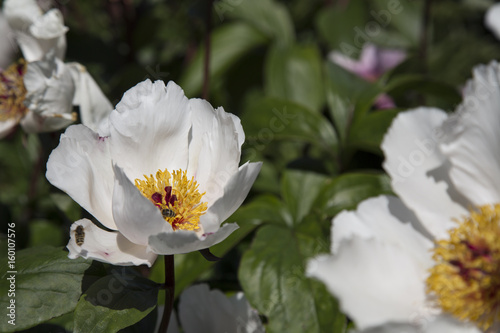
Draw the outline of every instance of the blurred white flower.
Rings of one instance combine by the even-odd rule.
[[[113,231],[109,232],[92,225],[88,220],[76,221],[72,228],[71,239],[68,245],[70,259],[80,256],[121,265],[152,264],[157,254],[185,253],[207,248],[223,240],[238,227],[234,222],[220,226],[243,202],[259,172],[262,163],[247,163],[239,167],[241,146],[244,141],[244,133],[238,118],[220,108],[214,110],[208,102],[198,99],[188,100],[179,86],[170,81],[167,86],[161,81],[153,82],[146,80],[127,91],[109,118],[108,126],[102,128],[99,134],[83,125],[70,126],[62,136],[58,147],[51,153],[47,165],[47,179],[54,185],[67,193],[101,223]],[[79,224],[92,241],[79,244],[76,233]]]
[[[489,65],[475,67],[473,80],[469,81],[465,89],[464,101],[452,115],[434,108],[420,108],[400,114],[394,121],[384,139],[382,147],[386,157],[384,167],[391,177],[393,189],[401,199],[384,196],[362,202],[355,212],[342,212],[332,222],[332,255],[323,255],[309,262],[307,273],[322,280],[333,294],[338,297],[342,308],[363,332],[497,332],[500,327],[500,171],[500,66],[495,61]]]
[[[5,0],[3,6],[3,12],[7,19],[25,59],[29,62],[40,60],[52,49],[59,59],[63,59],[66,48],[66,39],[65,35],[68,29],[64,24],[62,13],[57,9],[52,9],[43,14],[35,0]]]
[[[188,288],[180,294],[179,308],[179,317],[183,332],[188,333],[264,333],[265,330],[256,310],[252,309],[245,297],[243,292],[239,292],[229,298],[219,290],[210,290],[207,284],[199,284]],[[167,333],[176,333],[180,331],[178,328],[175,313],[172,313],[171,320]],[[161,321],[162,311],[159,311],[158,328]]]
[[[380,48],[373,44],[369,43],[364,43],[359,59],[353,59],[338,51],[332,51],[329,55],[329,59],[336,64],[369,82],[377,81],[383,74],[400,64],[406,57],[406,52],[398,49],[386,49]],[[386,94],[382,94],[375,100],[375,106],[380,109],[386,109],[395,107],[393,100]]]
[[[5,0],[3,7],[3,11],[13,32],[14,39],[19,44],[24,57],[28,62],[25,70],[18,73],[14,80],[11,72],[9,81],[0,81],[0,90],[8,92],[0,95],[1,100],[0,119],[0,138],[8,134],[13,127],[19,123],[27,133],[56,131],[66,127],[77,119],[77,115],[73,110],[74,105],[78,106],[82,123],[91,128],[97,130],[113,108],[98,86],[83,66],[77,63],[63,63],[66,44],[65,35],[68,29],[64,25],[62,15],[58,9],[53,9],[43,14],[35,0]],[[22,98],[15,98],[17,105],[11,104],[12,98],[5,102],[5,96],[20,95],[14,91],[9,91],[12,87],[15,80],[15,87],[24,85]],[[23,112],[16,112],[22,108]]]
[[[486,27],[490,29],[497,38],[500,39],[500,4],[493,4],[487,11],[485,17],[485,23]]]

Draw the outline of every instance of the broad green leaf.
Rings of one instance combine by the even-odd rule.
[[[61,227],[49,221],[43,220],[33,220],[29,225],[30,231],[30,235],[29,246],[34,247],[46,245],[58,246],[62,246],[67,240],[63,238],[63,233]]]
[[[15,259],[15,267],[9,267],[6,257],[1,266],[1,273],[0,288],[3,292],[0,296],[0,307],[5,310],[15,299],[15,326],[9,324],[7,320],[1,320],[0,325],[0,331],[7,332],[25,329],[72,311],[76,306],[81,293],[81,285],[84,272],[90,267],[90,262],[82,259],[69,259],[66,252],[59,248],[44,246],[17,251]],[[15,287],[11,288],[11,282],[15,281]],[[9,273],[14,270],[18,273]],[[12,277],[15,279],[7,280]]]
[[[98,280],[89,287],[81,297],[75,310],[74,321],[74,332],[79,333],[108,332],[113,333],[134,324],[142,319],[156,307],[159,285],[152,281],[135,274],[129,269],[122,267],[112,270],[112,274],[105,276]]]
[[[292,45],[288,47],[273,47],[269,51],[265,67],[265,88],[266,92],[269,96],[292,101],[314,111],[319,112],[325,102],[322,74],[321,56],[319,51],[315,46],[309,45]]]
[[[341,211],[355,209],[358,204],[362,201],[369,198],[384,194],[390,195],[393,194],[391,189],[390,180],[388,176],[384,174],[351,173],[344,174],[336,178],[329,184],[323,188],[315,204],[325,214],[331,218]]]
[[[301,230],[294,230],[284,226],[268,225],[259,229],[249,250],[245,252],[242,259],[239,272],[239,278],[246,296],[253,307],[268,318],[267,332],[271,333],[276,332],[306,332],[310,333],[321,332],[343,332],[345,324],[345,318],[339,311],[338,306],[335,300],[320,282],[304,277],[306,260],[317,254],[320,249],[328,248],[328,237],[313,220],[303,224]]]
[[[323,39],[327,41],[330,48],[338,50],[350,57],[355,58],[358,56],[364,43],[371,40],[372,36],[368,35],[365,29],[368,22],[366,18],[367,8],[366,9],[367,2],[363,1],[349,1],[346,7],[341,5],[332,6],[325,10],[319,12],[315,22],[320,35]]]
[[[279,178],[278,173],[277,166],[262,157],[258,158],[263,162],[260,173],[253,185],[253,190],[257,192],[266,192],[272,194],[279,194]],[[254,159],[250,159],[250,155],[258,156],[254,148],[249,148],[248,150],[244,150],[242,154],[245,154],[242,160],[256,160]]]
[[[417,74],[407,74],[393,77],[388,83],[384,90],[395,96],[407,94],[410,91],[414,91],[430,96],[434,96],[445,102],[452,107],[459,103],[462,98],[457,88],[444,82],[433,79]]]
[[[338,110],[334,107],[338,106],[329,101],[330,112],[335,122],[338,127],[345,127],[351,119],[353,121],[358,117],[369,111],[375,99],[384,90],[376,83],[370,83],[328,60],[325,66],[327,84],[327,88],[333,98],[341,98],[340,102],[343,108]]]
[[[271,0],[258,0],[246,1],[242,0],[233,6],[233,10],[228,10],[228,13],[231,17],[243,20],[251,25],[279,45],[288,45],[292,43],[295,38],[293,23],[286,7],[277,1]],[[227,6],[227,1],[219,1],[215,6],[216,13],[217,11],[218,13],[217,6],[226,3]]]
[[[365,115],[360,119],[359,119],[351,126],[348,141],[350,147],[360,148],[370,152],[381,153],[380,145],[384,136],[392,122],[394,118],[401,110],[392,109],[390,110],[384,110],[374,111]]]
[[[290,102],[274,98],[261,98],[252,101],[248,104],[242,117],[242,122],[244,125],[247,136],[247,142],[266,145],[277,139],[290,139],[304,141],[321,147],[330,156],[335,156],[337,153],[337,138],[334,130],[329,121],[323,116],[301,106]]]
[[[228,68],[249,51],[267,42],[267,38],[254,28],[244,23],[234,23],[221,26],[212,33],[211,50],[209,69],[211,78],[221,76]],[[192,97],[200,93],[203,83],[204,47],[200,47],[189,67],[185,71],[180,80],[180,85],[184,90],[187,96]]]
[[[290,170],[284,173],[282,181],[282,195],[287,206],[293,217],[293,221],[295,225],[299,224],[310,211],[315,200],[322,187],[326,177],[322,175],[310,172],[294,171]]]
[[[74,313],[70,312],[59,317],[53,319],[47,322],[47,324],[58,325],[56,326],[63,327],[66,331],[73,332]]]
[[[327,89],[326,97],[329,111],[335,125],[335,128],[338,134],[340,143],[343,144],[346,140],[349,129],[350,123],[352,119],[354,112],[354,106],[347,97],[343,96],[336,92],[331,89]]]
[[[81,219],[81,207],[70,197],[64,193],[51,193],[50,196],[52,200],[59,209],[64,212],[70,221],[75,221]]]
[[[391,0],[376,0],[372,2],[376,8],[370,12],[370,15],[373,20],[373,33],[376,29],[374,24],[377,24],[379,28],[378,30],[392,26],[404,36],[414,47],[418,44],[421,32],[422,16],[422,3],[407,1],[403,2]]]

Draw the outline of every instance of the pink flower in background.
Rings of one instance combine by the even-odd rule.
[[[364,79],[369,82],[377,81],[383,74],[400,64],[406,57],[406,51],[395,49],[382,49],[371,43],[365,43],[360,56],[357,60],[349,57],[338,51],[334,51],[329,54],[329,59],[338,65]],[[375,102],[375,106],[380,109],[393,108],[395,105],[392,99],[387,94],[381,94]]]

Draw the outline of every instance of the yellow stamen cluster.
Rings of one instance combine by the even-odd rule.
[[[450,231],[449,239],[438,241],[433,255],[436,265],[431,269],[429,278],[427,280],[428,292],[436,297],[438,303],[443,310],[462,320],[475,322],[483,330],[489,329],[492,325],[500,323],[500,203],[493,206],[483,206],[470,212],[470,216],[461,221],[458,227]]]
[[[26,70],[26,63],[23,58],[16,63],[13,64],[3,71],[0,71],[0,121],[4,121],[12,119],[18,122],[29,111],[24,104],[24,100],[27,92],[23,81]]]
[[[199,185],[193,178],[188,179],[186,172],[179,169],[171,173],[167,170],[164,171],[158,170],[155,176],[152,175],[148,176],[144,175],[145,180],[136,179],[135,184],[145,197],[149,199],[160,209],[165,220],[172,225],[174,230],[198,230],[200,217],[207,211],[207,202],[201,202],[202,196],[206,193],[200,193],[198,190]]]

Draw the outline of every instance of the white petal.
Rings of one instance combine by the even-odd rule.
[[[16,42],[14,39],[13,32],[10,27],[4,15],[0,11],[0,69],[4,69],[8,67],[12,60],[15,50],[17,49]]]
[[[99,129],[104,119],[107,119],[113,109],[112,105],[103,93],[97,84],[88,72],[85,67],[77,63],[73,63],[68,65],[71,70],[76,87],[73,102],[73,104],[78,105],[80,109],[81,122],[88,127],[97,132],[104,135]]]
[[[3,138],[9,134],[18,123],[19,122],[15,119],[9,119],[5,121],[0,121],[0,139]]]
[[[200,284],[188,288],[181,294],[179,305],[179,317],[183,328],[186,333],[196,333],[200,332],[209,333],[231,333],[235,332],[248,333],[265,332],[256,312],[251,307],[241,292],[229,299],[220,290],[209,290],[208,284]]]
[[[38,40],[29,33],[19,30],[14,30],[14,34],[18,45],[22,52],[24,58],[27,62],[31,62],[43,59],[45,52],[42,47]]]
[[[423,333],[420,327],[413,325],[404,323],[390,323],[383,325],[372,328],[361,330],[350,331],[350,333]]]
[[[40,45],[37,40],[29,31],[29,26],[43,14],[41,10],[38,6],[35,0],[5,0],[3,6],[3,12],[14,34],[15,38],[21,49],[24,57],[28,62],[42,59],[43,55],[43,52]]]
[[[209,183],[206,189],[207,193],[216,194],[219,198],[211,207],[210,205],[206,214],[201,216],[200,221],[204,228],[205,232],[215,232],[219,227],[219,225],[235,212],[243,202],[246,197],[259,173],[262,164],[261,162],[251,163],[247,162],[239,168],[238,172],[231,177],[227,183],[222,182],[220,184],[217,179],[212,179]]]
[[[386,158],[383,166],[391,177],[391,183],[394,190],[408,207],[413,210],[424,227],[435,237],[442,238],[447,236],[447,230],[456,224],[451,220],[468,212],[462,207],[467,207],[452,200],[463,201],[446,177],[447,173],[441,170],[446,161],[445,156],[441,154],[438,145],[440,139],[436,135],[436,128],[443,123],[447,116],[443,111],[431,108],[419,108],[412,111],[399,114],[395,119],[384,138],[381,146]]]
[[[127,177],[122,169],[116,165],[113,166],[115,175],[115,181],[113,193],[113,201],[112,206],[114,219],[119,231],[132,242],[143,245],[147,245],[149,236],[164,232],[169,232],[173,231],[169,223],[164,220],[159,209],[149,200],[143,196],[137,187],[135,187]]]
[[[34,37],[41,39],[53,39],[65,35],[68,29],[64,24],[62,13],[57,9],[51,9],[41,16],[36,19],[30,27],[30,31]]]
[[[485,24],[494,34],[499,40],[500,38],[500,4],[493,4],[487,11],[485,17]]]
[[[81,219],[72,224],[70,232],[70,240],[67,247],[70,252],[68,257],[74,259],[78,257],[82,257],[86,259],[92,259],[116,265],[140,265],[145,264],[151,267],[156,259],[157,255],[147,251],[147,247],[135,244],[126,239],[123,235],[118,232],[109,232],[99,228],[88,219]],[[77,230],[78,226],[83,227],[83,243],[79,246],[77,242],[82,236],[81,232],[78,237]]]
[[[76,120],[76,116],[73,112],[72,100],[75,92],[75,88],[70,70],[62,61],[55,57],[53,53],[49,53],[44,59],[39,61],[28,63],[27,70],[24,79],[24,83],[27,90],[25,101],[27,107],[32,111],[43,118],[51,118],[64,119],[68,120],[58,126],[66,125],[63,127],[56,127],[59,122],[43,122],[34,126],[33,132],[39,132],[54,131],[68,126],[69,122]]]
[[[189,164],[188,169],[189,173],[195,177],[200,186],[200,191],[208,193],[203,198],[208,201],[209,206],[221,196],[222,192],[216,193],[211,192],[207,187],[209,183],[215,180],[222,187],[228,182],[232,175],[238,171],[238,166],[240,159],[240,151],[241,147],[240,143],[242,130],[240,124],[238,130],[235,124],[235,116],[225,112],[222,107],[214,110],[208,102],[198,99],[193,99],[189,101],[193,119],[192,136],[189,147]]]
[[[414,313],[425,309],[426,294],[425,289],[425,280],[428,275],[427,271],[430,266],[418,261],[403,248],[371,239],[367,240],[356,237],[351,240],[343,242],[336,255],[332,256],[322,255],[309,262],[307,268],[307,275],[315,277],[324,282],[327,287],[339,300],[342,311],[351,317],[359,329],[363,329],[393,321],[406,322]],[[431,254],[427,253],[429,263]]]
[[[4,11],[11,27],[14,31],[17,41],[23,53],[24,58],[29,62],[40,60],[52,49],[59,59],[63,59],[66,47],[65,34],[68,28],[64,26],[62,15],[58,9],[53,9],[44,14],[38,6],[35,1],[19,0],[21,1],[6,1],[4,5]]]
[[[445,332],[462,333],[478,333],[483,332],[473,325],[469,323],[460,322],[456,319],[446,315],[440,315],[432,319],[427,325],[424,325],[424,333],[441,333]]]
[[[167,169],[171,171],[181,169],[186,171],[188,159],[188,136],[191,125],[190,121],[191,117],[187,99],[182,89],[171,81],[166,88],[162,81],[153,82],[146,80],[127,91],[120,102],[110,116],[110,132],[112,139],[111,147],[114,160],[132,180],[139,178],[142,179],[144,175],[154,174],[159,170]],[[133,156],[129,153],[133,151]]]
[[[237,223],[228,223],[224,225],[214,233],[209,233],[202,235],[201,239],[194,231],[179,230],[171,232],[165,232],[154,235],[149,238],[149,245],[152,251],[156,253],[165,255],[187,253],[207,248],[222,241],[238,228]]]
[[[493,62],[487,66],[479,66],[474,69],[474,79],[468,83],[464,92],[464,100],[455,113],[442,127],[444,137],[441,149],[451,162],[450,177],[457,188],[475,205],[482,205],[500,202],[500,151],[497,146],[500,141],[500,114],[497,109],[500,104],[500,69],[498,63]]]
[[[432,264],[429,260],[428,252],[433,248],[433,243],[418,232],[414,228],[411,224],[406,222],[411,222],[407,209],[398,198],[386,196],[380,196],[380,197],[368,199],[362,202],[358,207],[356,211],[344,211],[335,217],[332,224],[332,253],[336,255],[343,241],[355,237],[365,239],[375,239],[380,242],[402,248],[418,261],[423,263],[425,266]]]
[[[256,333],[265,333],[264,327],[260,318],[257,311],[252,308],[245,297],[243,292],[239,292],[229,298],[231,305],[234,310],[238,328],[241,332]]]
[[[97,219],[101,223],[111,229],[117,229],[113,219],[111,202],[113,190],[114,178],[108,144],[108,139],[101,137],[83,125],[75,125],[69,127],[61,137],[59,146],[53,150],[47,163],[47,171],[46,176],[50,183],[64,191]]]
[[[21,30],[25,29],[30,26],[33,22],[43,15],[42,11],[35,0],[5,0],[3,4],[3,12],[8,20],[9,24],[13,29],[17,29]]]
[[[351,333],[480,333],[481,331],[472,325],[458,321],[448,316],[443,315],[435,316],[432,315],[428,316],[412,316],[411,323],[391,323],[360,331],[356,331]]]
[[[76,121],[76,114],[50,114],[46,116],[43,116],[35,112],[30,111],[21,119],[20,124],[25,132],[29,133],[52,132],[67,127]]]
[[[68,28],[64,25],[62,13],[57,9],[51,9],[42,16],[35,20],[33,24],[29,27],[30,34],[36,38],[41,47],[43,54],[47,54],[49,51],[53,50],[58,58],[62,60],[64,57],[66,50],[66,39],[65,35],[68,30]]]

